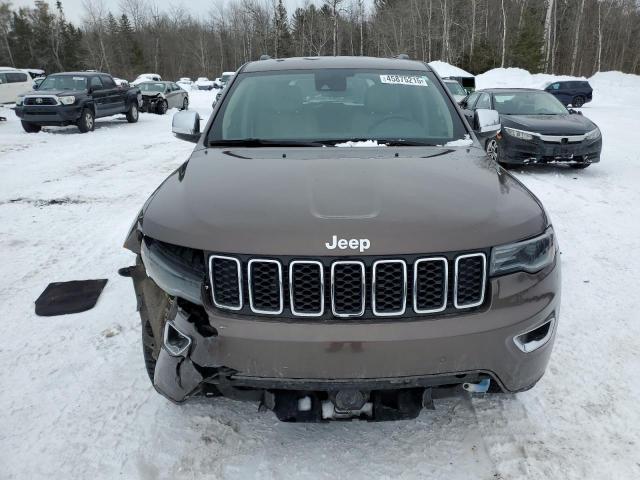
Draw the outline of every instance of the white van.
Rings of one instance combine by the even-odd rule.
[[[9,67],[0,67],[0,104],[9,103],[14,103],[17,96],[33,89],[33,81],[29,74],[22,70]]]

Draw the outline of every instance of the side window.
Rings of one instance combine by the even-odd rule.
[[[558,83],[553,83],[555,84],[550,85],[550,89],[555,90],[559,90],[560,86],[560,84]]]
[[[477,92],[473,92],[468,98],[466,102],[466,108],[469,109],[473,109],[475,103],[480,95],[481,94]]]
[[[475,108],[476,109],[491,109],[491,102],[490,97],[487,93],[483,93],[480,97]]]
[[[112,79],[111,77],[105,76],[101,76],[100,78],[105,89],[112,89],[116,87],[115,83]]]
[[[0,84],[6,84],[7,82],[6,74],[4,73],[0,73]]]
[[[9,83],[20,83],[25,82],[28,80],[28,76],[26,73],[12,72],[7,72],[6,75],[8,84]]]
[[[98,90],[103,89],[103,85],[102,82],[99,77],[91,77],[90,86],[94,89]]]

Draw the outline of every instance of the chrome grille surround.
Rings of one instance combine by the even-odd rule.
[[[372,310],[375,316],[385,317],[386,316],[397,316],[402,315],[406,312],[407,294],[407,263],[403,260],[378,260],[373,263],[372,270],[372,286],[371,290],[372,294],[371,300]],[[396,311],[384,312],[378,311],[376,299],[376,273],[379,265],[387,265],[389,264],[401,264],[403,272],[402,297],[402,308]]]
[[[254,258],[249,261],[247,269],[248,273],[248,282],[249,304],[252,312],[260,314],[272,315],[281,314],[284,309],[282,264],[279,261],[270,259]],[[277,265],[278,277],[279,307],[277,310],[266,310],[255,307],[254,296],[254,283],[252,277],[252,265],[261,263],[266,264],[273,264]]]
[[[448,280],[449,276],[448,267],[448,258],[439,256],[437,257],[432,257],[420,258],[415,261],[413,267],[413,290],[412,294],[413,300],[413,308],[415,312],[419,314],[436,313],[446,310],[448,301]],[[430,309],[420,309],[418,306],[418,268],[421,263],[425,263],[428,262],[442,262],[444,266],[443,304],[440,308]]]
[[[457,256],[455,260],[454,292],[453,300],[454,306],[458,309],[466,309],[476,307],[480,305],[484,302],[484,298],[486,286],[487,271],[486,264],[486,255],[483,253],[471,253]],[[482,283],[479,300],[471,303],[461,304],[458,302],[459,284],[459,265],[461,260],[480,257],[482,261]]]
[[[452,252],[433,256],[405,255],[388,258],[380,256],[368,256],[357,259],[334,257],[301,258],[292,256],[270,259],[243,254],[209,254],[209,277],[212,307],[243,315],[262,315],[295,318],[311,317],[324,320],[358,318],[413,317],[440,313],[447,315],[474,309],[483,305],[487,294],[487,252]],[[254,269],[260,263],[273,265],[267,268]],[[215,264],[219,259],[227,264]],[[403,297],[395,301],[394,295]],[[433,264],[425,268],[427,261]],[[216,268],[219,276],[216,284]],[[267,304],[274,308],[262,308]]]
[[[234,257],[218,255],[212,255],[209,259],[209,277],[211,288],[211,297],[214,305],[219,308],[228,310],[237,311],[241,310],[243,308],[242,273],[241,261]],[[238,306],[220,303],[216,299],[214,271],[214,263],[216,259],[218,259],[235,262],[238,282],[237,286],[239,294],[238,297]]]
[[[324,281],[324,266],[321,262],[313,260],[292,260],[289,265],[289,287],[290,309],[294,316],[309,317],[321,317],[324,313],[325,298]],[[301,312],[296,311],[295,306],[294,291],[295,287],[294,280],[294,270],[297,265],[314,265],[318,267],[320,280],[320,309],[317,313]]]
[[[341,318],[359,317],[365,314],[366,306],[366,289],[365,266],[363,262],[359,261],[341,260],[331,263],[331,309],[334,316]],[[360,311],[351,313],[350,312],[342,313],[336,310],[335,281],[335,268],[342,265],[356,265],[360,267],[361,273],[361,303],[362,307]]]

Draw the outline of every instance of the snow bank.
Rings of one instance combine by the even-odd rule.
[[[476,76],[476,89],[507,87],[512,88],[516,87],[525,88],[536,88],[543,89],[549,84],[556,81],[575,80],[588,80],[594,90],[593,101],[585,106],[588,108],[593,105],[640,105],[640,99],[638,95],[640,88],[640,76],[616,71],[599,72],[589,78],[546,74],[541,73],[532,74],[526,70],[518,68],[496,68]]]
[[[570,80],[586,80],[586,77],[576,77],[564,75],[556,75],[540,73],[536,74],[532,74],[528,71],[520,68],[496,68],[476,76],[476,89],[505,87],[510,88],[516,87],[525,88],[534,88],[543,89],[549,84],[555,81]]]
[[[640,88],[640,76],[632,74],[623,73],[618,71],[610,71],[608,72],[598,72],[591,77],[589,81],[594,91],[594,98],[593,103],[600,105],[613,105],[640,106],[640,100],[639,96]]]
[[[440,77],[467,77],[471,78],[475,76],[474,75],[458,67],[452,65],[443,61],[438,60],[429,62],[429,66],[437,72]]]

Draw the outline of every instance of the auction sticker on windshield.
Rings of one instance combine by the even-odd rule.
[[[384,75],[380,75],[380,79],[382,83],[389,84],[403,85],[420,86],[428,86],[427,78],[423,76],[399,75],[389,74]]]

